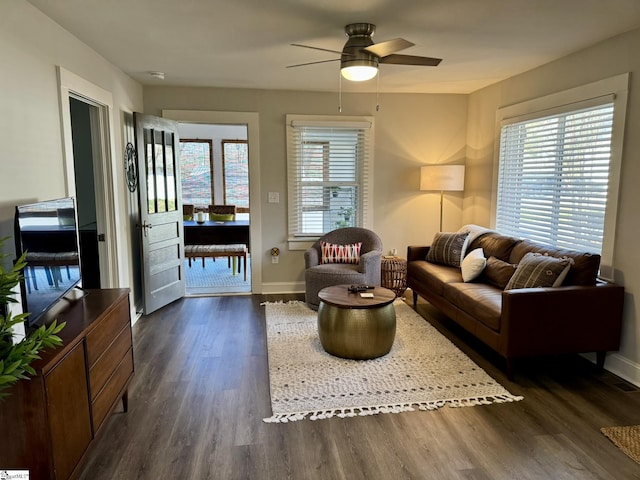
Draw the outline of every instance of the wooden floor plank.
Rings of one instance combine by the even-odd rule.
[[[186,297],[138,321],[134,328],[135,375],[129,390],[129,413],[116,412],[110,419],[84,467],[81,480],[182,478],[187,479],[444,479],[491,480],[500,479],[640,479],[640,468],[599,432],[601,426],[640,424],[640,391],[618,388],[623,381],[577,356],[519,362],[514,383],[504,373],[502,360],[423,301],[416,310],[513,394],[525,396],[521,402],[351,418],[267,424],[261,420],[270,415],[268,364],[263,301],[302,299],[297,295],[264,296]]]

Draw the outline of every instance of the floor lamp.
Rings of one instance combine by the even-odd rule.
[[[420,191],[440,191],[440,232],[442,232],[443,210],[443,197],[444,191],[464,191],[464,181],[465,165],[428,165],[421,167],[420,186]]]

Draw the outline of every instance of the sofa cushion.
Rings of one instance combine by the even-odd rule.
[[[469,232],[457,233],[441,233],[436,233],[426,258],[428,262],[441,264],[456,267],[460,267],[462,258],[466,249]]]
[[[555,287],[561,285],[571,266],[572,260],[568,258],[558,258],[538,253],[528,252],[521,260],[514,274],[506,285],[505,290],[524,288],[551,287]]]
[[[470,316],[473,317],[488,327],[496,331],[500,330],[500,324],[502,305],[502,290],[487,284],[477,283],[449,283],[444,286],[443,295],[445,299]]]
[[[454,282],[462,282],[461,270],[452,267],[430,263],[424,260],[418,260],[407,263],[407,278],[411,279],[411,283],[424,286],[437,295],[442,295],[444,284]]]
[[[482,248],[479,248],[472,251],[465,256],[461,263],[461,273],[464,282],[469,282],[479,277],[486,265],[486,260]]]
[[[483,248],[484,253],[487,258],[493,256],[504,261],[509,261],[510,255],[514,247],[521,242],[521,240],[513,237],[505,236],[495,232],[488,232],[476,238],[468,247],[470,251],[477,248]],[[510,262],[514,264],[518,262]]]
[[[540,253],[559,258],[566,257],[573,259],[573,264],[567,275],[563,285],[570,285],[591,286],[595,285],[599,269],[601,256],[596,254],[556,248],[549,246],[543,246],[528,240],[524,240],[514,247],[508,260],[511,263],[519,263],[526,253],[531,252]]]
[[[321,264],[330,264],[334,263],[349,264],[358,264],[360,259],[360,255],[362,244],[362,242],[344,245],[325,242],[321,242]]]
[[[488,283],[496,287],[504,290],[507,284],[515,272],[518,265],[516,265],[505,262],[495,257],[492,256],[487,259],[486,265],[479,280],[485,283]]]

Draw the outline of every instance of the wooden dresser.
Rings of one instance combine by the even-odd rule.
[[[0,469],[29,469],[31,479],[63,479],[74,478],[80,473],[82,462],[109,415],[122,399],[123,409],[127,411],[127,389],[134,372],[129,297],[129,289],[89,290],[87,295],[66,305],[60,310],[50,312],[49,316],[68,323],[60,334],[64,346],[42,352],[41,359],[32,364],[38,374],[29,380],[19,382],[10,389],[9,396],[0,402],[0,434],[2,438],[0,453]]]

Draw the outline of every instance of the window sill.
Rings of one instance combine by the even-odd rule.
[[[302,251],[306,250],[312,246],[320,237],[292,237],[288,239],[288,249],[291,251]]]

